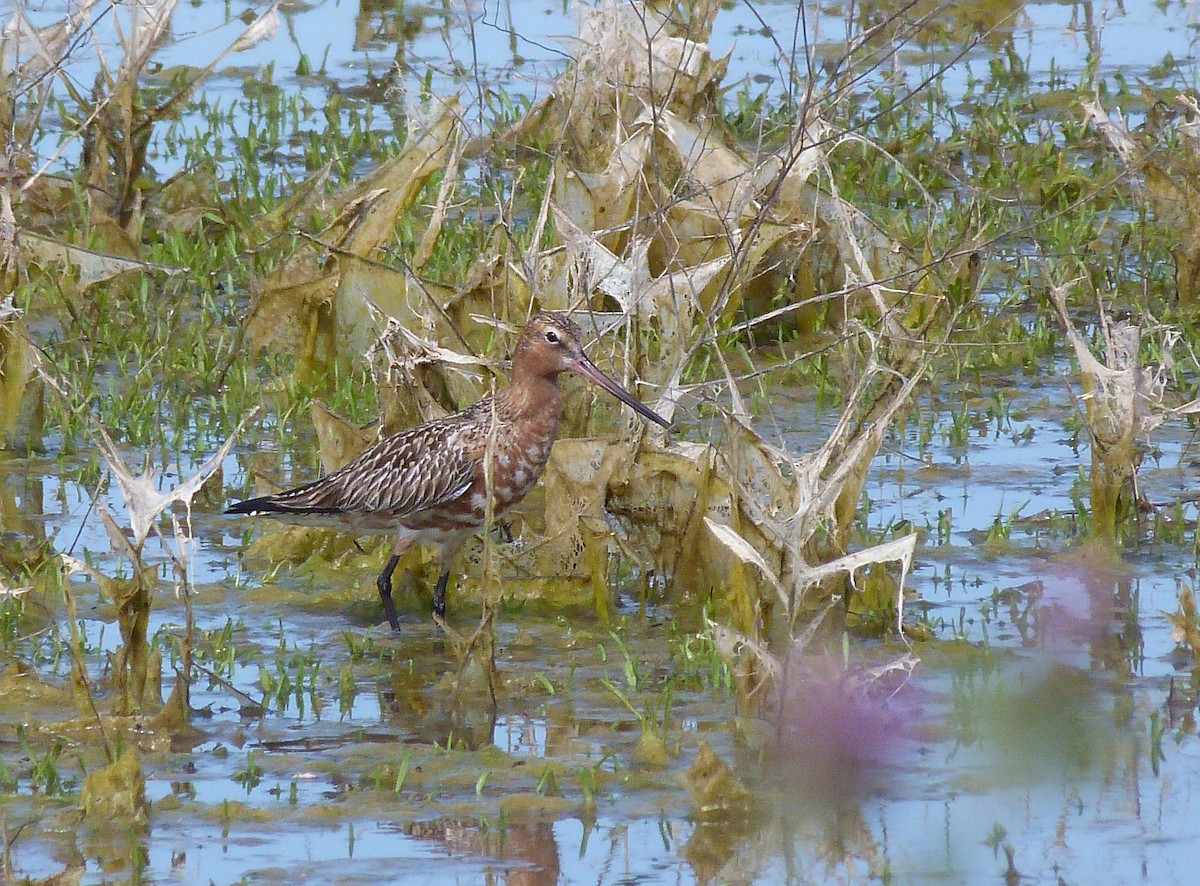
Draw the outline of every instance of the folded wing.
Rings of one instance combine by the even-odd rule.
[[[322,514],[369,515],[373,517],[401,517],[445,504],[465,494],[474,481],[479,461],[472,457],[470,425],[443,421],[410,428],[375,444],[343,467],[318,480],[278,494],[246,500],[229,507],[226,514],[318,515]]]

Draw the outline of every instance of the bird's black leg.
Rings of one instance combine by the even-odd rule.
[[[447,571],[440,574],[435,590],[433,601],[433,613],[440,619],[444,619],[445,615],[445,595],[450,573]]]
[[[400,559],[399,555],[393,554],[386,563],[377,580],[377,585],[387,618],[393,630],[399,632],[400,626],[396,611],[391,597],[392,587],[392,576]]]

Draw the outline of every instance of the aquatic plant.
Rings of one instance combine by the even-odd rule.
[[[156,71],[153,60],[170,27],[170,2],[116,8],[124,30],[90,94],[65,72],[99,9],[85,1],[52,29],[33,30],[18,7],[0,39],[0,138],[15,164],[1,178],[0,426],[14,459],[46,453],[24,470],[59,482],[4,490],[0,646],[15,665],[3,678],[87,721],[29,730],[21,756],[0,760],[0,787],[43,797],[81,791],[60,755],[77,754],[92,817],[145,815],[140,773],[122,742],[153,758],[212,729],[211,757],[248,801],[214,805],[228,834],[272,801],[298,814],[342,815],[365,806],[309,801],[345,793],[424,823],[429,802],[452,801],[473,825],[430,823],[427,838],[449,840],[473,828],[503,842],[530,816],[536,844],[553,818],[578,813],[587,839],[598,816],[640,790],[670,793],[690,760],[696,825],[682,853],[700,878],[737,880],[780,845],[811,840],[831,865],[853,858],[886,881],[888,866],[849,790],[836,827],[802,837],[785,821],[768,849],[763,772],[819,745],[808,762],[851,787],[906,730],[887,703],[938,636],[953,646],[1043,643],[1053,624],[1041,579],[1010,588],[978,565],[950,565],[965,537],[985,557],[1039,557],[1080,534],[1179,547],[1195,535],[1190,501],[1155,504],[1137,488],[1156,422],[1185,415],[1189,360],[1155,317],[1189,326],[1196,250],[1168,229],[1188,230],[1194,102],[1183,97],[1133,135],[1074,104],[1080,93],[1054,74],[1052,93],[1031,98],[1027,63],[1009,44],[963,75],[964,99],[939,78],[976,40],[1003,39],[989,12],[879,10],[851,23],[847,45],[782,55],[771,84],[731,84],[708,39],[718,4],[604,4],[582,11],[569,61],[536,102],[467,77],[459,95],[436,96],[428,84],[372,102],[331,88],[322,107],[309,103],[324,64],[305,52],[295,75],[271,64],[223,76],[241,84],[219,102],[199,90],[221,61]],[[497,385],[516,335],[533,309],[570,309],[583,323],[593,356],[677,425],[671,435],[624,421],[608,404],[570,390],[560,439],[535,497],[465,552],[456,610],[479,609],[480,620],[412,630],[399,642],[361,627],[375,619],[379,549],[308,530],[243,534],[206,519],[237,493],[303,480],[336,467],[380,435],[468,404]],[[1033,442],[1057,432],[1091,453],[1063,509],[995,505],[981,531],[957,501],[873,523],[881,503],[866,478],[887,458],[911,458],[913,471],[957,470],[966,500],[980,441]],[[1126,584],[1104,584],[1084,601],[1097,604],[1093,660],[1129,676],[1140,653],[1140,616]],[[1063,416],[1050,396],[1033,422],[1013,408],[1014,372],[1042,378],[1068,341],[1080,370],[1080,414]],[[495,748],[499,716],[517,706],[549,760],[531,766]],[[781,385],[812,407],[821,438],[811,447],[775,421]],[[279,722],[330,738],[340,757],[294,760]],[[197,540],[221,561],[197,593],[188,572]],[[951,602],[911,599],[924,558]],[[907,40],[938,61],[919,71],[890,63]],[[150,811],[204,803],[184,780]],[[270,32],[274,6],[227,46],[232,52]],[[1165,764],[1161,724],[1151,716],[1153,772]],[[364,88],[390,90],[406,77],[400,64]],[[958,737],[970,736],[973,693],[962,694]],[[111,478],[128,504],[129,526],[109,507]],[[54,531],[78,511],[82,543]],[[1085,281],[1041,297],[1045,279]],[[699,750],[692,728],[731,753]],[[972,581],[994,594],[961,604]],[[161,679],[174,671],[172,699],[161,703]],[[227,450],[244,419],[247,443]],[[1181,591],[1178,618],[1196,620]],[[405,567],[432,568],[416,550]]]
[[[1143,504],[1137,491],[1136,475],[1149,434],[1166,420],[1200,412],[1200,399],[1169,407],[1163,404],[1167,393],[1167,375],[1164,364],[1171,360],[1171,350],[1180,337],[1175,329],[1160,326],[1152,331],[1161,339],[1160,353],[1163,362],[1156,366],[1142,365],[1144,327],[1130,321],[1112,322],[1101,303],[1098,324],[1104,359],[1098,359],[1075,327],[1068,312],[1066,285],[1052,287],[1053,298],[1078,362],[1083,385],[1082,410],[1091,440],[1092,469],[1089,478],[1091,494],[1091,538],[1108,543],[1118,542],[1122,529],[1138,516]]]

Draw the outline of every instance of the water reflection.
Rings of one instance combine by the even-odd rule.
[[[8,575],[21,575],[36,568],[48,554],[44,501],[46,473],[43,466],[26,460],[6,460],[3,473],[3,481],[0,485],[0,563]]]
[[[917,31],[911,42],[925,49],[969,45],[977,39],[994,51],[1010,48],[1018,16],[1027,4],[1022,0],[975,0],[951,4],[892,2],[866,2],[856,7],[856,15],[859,26],[864,32],[881,28],[886,32],[911,29]]]
[[[479,822],[441,819],[425,822],[416,822],[404,827],[403,831],[409,836],[442,844],[453,854],[502,860],[493,872],[506,886],[552,886],[560,881],[559,851],[553,824],[548,822],[526,823],[509,823],[502,829],[481,827]]]
[[[800,656],[790,669],[778,709],[775,740],[768,753],[768,767],[779,776],[788,795],[803,798],[805,803],[839,813],[856,808],[861,801],[884,790],[895,768],[900,765],[908,748],[910,714],[906,715],[908,664],[892,670],[848,669],[830,654]]]
[[[359,11],[355,18],[353,49],[357,52],[397,46],[397,64],[403,60],[399,54],[404,45],[410,43],[424,33],[436,33],[447,34],[450,21],[450,9],[443,9],[439,14],[430,6],[423,4],[408,4],[391,0],[360,0]]]
[[[1164,705],[1167,713],[1169,727],[1180,735],[1190,735],[1196,733],[1196,724],[1195,717],[1199,695],[1194,687],[1200,672],[1193,668],[1190,687],[1183,687],[1173,675],[1169,680],[1167,695]]]
[[[441,820],[404,825],[407,833],[450,853],[487,861],[461,877],[523,883],[630,880],[723,882],[887,879],[1052,879],[1060,864],[1072,862],[1072,880],[1184,879],[1190,857],[1191,775],[1197,768],[1195,742],[1163,742],[1155,716],[1186,737],[1195,733],[1196,675],[1189,660],[1168,660],[1182,675],[1154,692],[1151,710],[1129,680],[1146,666],[1144,626],[1162,606],[1148,604],[1135,577],[1087,556],[1052,564],[1020,558],[971,563],[969,569],[989,580],[1007,568],[1021,574],[991,602],[994,626],[1005,612],[1023,648],[1011,652],[980,642],[920,650],[927,663],[899,697],[864,694],[827,660],[807,661],[788,686],[775,738],[759,761],[734,761],[734,774],[760,795],[756,809],[711,819],[679,806],[648,814],[676,773],[666,772],[660,784],[611,787],[599,805],[610,817],[604,827],[576,818],[505,824]],[[173,820],[171,802],[155,809],[155,834],[83,832],[72,808],[39,824],[9,820],[20,872],[49,870],[19,857],[32,845],[68,875],[134,873],[158,849],[151,875],[232,882],[278,860],[278,882],[295,875],[298,843],[321,842],[329,881],[362,873],[346,859],[380,858],[376,880],[395,874],[395,858],[416,859],[415,876],[433,865],[414,841],[371,844],[365,831],[380,820],[410,818],[411,794],[370,787],[365,765],[352,758],[344,774],[301,776],[300,806],[320,816],[345,797],[371,801],[386,811],[346,803],[341,813],[358,827],[358,844],[344,839],[346,823],[310,838],[295,821],[273,814],[283,800],[267,787],[231,789],[230,767],[214,759],[205,778],[166,781],[163,790],[175,804],[218,804],[233,795],[268,808],[277,820],[239,820],[231,839]],[[304,720],[304,739],[257,742],[264,752],[321,758],[351,745],[379,758],[398,756],[397,744],[480,749],[494,745],[511,756],[598,760],[636,726],[579,714],[570,700],[509,698],[498,708],[482,696],[458,696],[449,688],[450,656],[416,632],[404,639],[406,654],[438,665],[417,674],[408,666],[384,667],[377,686],[379,731]],[[363,58],[330,60],[341,91],[394,109],[393,87],[420,63],[416,39],[446,40],[450,11],[364,1],[353,19],[353,47]],[[48,478],[63,468],[9,460],[0,492],[0,561],[15,577],[38,563],[48,545],[45,508],[64,503],[53,529],[64,548],[77,538],[63,481]],[[1005,494],[1029,482],[985,461],[983,446],[971,449],[970,500],[991,521],[995,502],[980,492],[988,482]],[[1039,443],[1037,459],[1005,443],[1003,457],[1034,474],[1040,503],[1057,494],[1069,505],[1064,482],[1047,491],[1044,466],[1056,450]],[[224,528],[197,522],[200,572],[225,575]],[[950,29],[971,27],[986,34],[1016,7],[946,8]],[[299,27],[345,27],[347,20],[319,8],[294,14]],[[83,634],[88,647],[104,652],[115,641],[92,619]],[[359,77],[368,53],[380,51],[387,67],[375,76]],[[557,647],[537,647],[532,668],[554,666]],[[489,52],[501,48],[517,63],[512,31],[507,41],[478,41]],[[264,45],[255,55],[266,65],[289,46]],[[1072,4],[1061,12],[1092,20],[1092,4]],[[1146,41],[1121,38],[1108,51],[1130,51]],[[209,865],[212,844],[227,857],[227,868]],[[1056,440],[1057,413],[1037,431]],[[373,724],[376,710],[365,704],[353,716]],[[571,687],[580,709],[589,710],[586,689]],[[1158,17],[1143,15],[1147,27],[1167,34]],[[446,802],[471,803],[470,786]],[[102,533],[81,548],[107,549]],[[226,737],[231,724],[219,717],[213,727]],[[1047,5],[1028,14],[1042,17],[1061,9]],[[696,708],[706,718],[725,700]],[[295,613],[287,613],[287,634],[296,635]],[[255,677],[238,673],[238,686],[253,686]],[[995,32],[1008,49],[1012,34]],[[278,66],[297,70],[293,57]]]
[[[385,718],[404,728],[407,740],[474,751],[492,746],[496,735],[499,712],[494,696],[478,687],[459,688],[456,684],[456,671],[444,670],[439,679],[431,680],[424,668],[416,669],[408,662],[391,668],[387,681],[380,686],[381,710]],[[422,657],[422,662],[445,661],[440,657],[431,659]],[[435,647],[444,649],[445,645],[441,640],[434,640]]]
[[[1127,677],[1139,671],[1142,648],[1141,628],[1138,622],[1138,591],[1129,569],[1110,554],[1087,548],[1067,555],[1055,562],[1034,565],[1034,579],[996,594],[996,604],[1005,606],[1010,621],[1018,631],[1023,645],[1071,658],[1084,651],[1088,652],[1091,666]]]

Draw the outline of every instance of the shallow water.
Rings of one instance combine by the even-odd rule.
[[[244,133],[248,117],[241,105],[265,78],[318,109],[328,105],[331,93],[371,115],[376,127],[389,129],[409,113],[420,113],[418,97],[426,80],[434,95],[460,94],[468,126],[484,96],[497,87],[536,102],[569,59],[575,23],[567,4],[550,0],[522,0],[442,6],[324,2],[281,5],[277,36],[229,57],[205,83],[205,103],[231,113],[235,132]],[[1165,62],[1186,71],[1195,59],[1197,14],[1191,3],[1033,3],[976,3],[944,22],[951,35],[981,34],[973,48],[961,56],[937,44],[905,46],[895,72],[914,84],[943,70],[945,88],[952,94],[965,94],[986,75],[989,62],[1006,52],[1021,60],[1036,87],[1059,87],[1081,81],[1089,51],[1087,33],[1100,22],[1100,70],[1119,71],[1130,82]],[[726,86],[735,91],[747,84],[754,93],[779,82],[780,59],[802,44],[795,3],[771,1],[756,4],[726,3],[716,17],[710,47],[714,58],[729,57]],[[234,6],[195,2],[179,5],[168,42],[154,56],[167,73],[177,66],[202,66],[225,50],[266,5]],[[845,6],[824,2],[808,10],[807,23],[815,64],[841,54],[846,35]],[[29,20],[40,27],[56,21],[68,7],[62,0],[45,0],[27,5]],[[161,174],[170,174],[179,160],[161,129],[151,147]],[[106,16],[91,36],[104,51],[119,55],[114,16]],[[80,84],[90,83],[95,75],[94,55],[81,53],[70,74]],[[201,112],[183,115],[173,134],[209,127]],[[75,162],[77,155],[69,145],[60,162]]]
[[[863,511],[869,532],[908,521],[923,534],[918,563],[908,579],[910,613],[919,611],[940,642],[917,644],[920,664],[886,701],[867,706],[838,692],[832,664],[817,660],[783,750],[761,765],[761,723],[743,720],[713,656],[679,654],[700,627],[694,609],[618,587],[618,620],[610,629],[588,612],[555,614],[517,606],[503,612],[497,656],[502,682],[494,717],[479,693],[455,710],[448,703],[454,656],[425,616],[427,596],[399,593],[405,629],[398,639],[380,626],[372,560],[332,574],[296,569],[269,576],[254,558],[242,559],[245,523],[222,518],[217,500],[193,508],[192,600],[200,629],[232,632],[201,663],[221,676],[193,686],[195,741],[145,754],[148,825],[115,832],[79,822],[71,801],[55,808],[26,781],[0,796],[13,874],[33,879],[81,869],[82,881],[277,882],[583,883],[812,882],[993,883],[1005,877],[1050,882],[1188,882],[1194,863],[1200,781],[1193,704],[1168,704],[1171,678],[1186,688],[1191,677],[1163,614],[1174,610],[1180,580],[1193,580],[1198,560],[1190,544],[1147,543],[1114,565],[1073,550],[1066,542],[1078,479],[1090,458],[1063,423],[1073,408],[1062,377],[990,380],[985,391],[938,391],[932,440],[922,445],[915,420],[877,457]],[[476,22],[484,75],[537,95],[563,51],[552,38],[574,30],[561,6],[536,2],[475,8],[356,8],[330,3],[285,8],[286,28],[213,83],[211,98],[233,103],[241,93],[245,72],[273,62],[276,80],[320,104],[332,83],[388,116],[386,89],[353,91],[392,64],[398,26],[418,33],[403,49],[408,81],[470,44],[465,21]],[[1195,10],[1186,4],[1110,7],[1039,3],[1013,7],[1007,38],[1038,81],[1078,78],[1087,47],[1074,24],[1087,12],[1108,16],[1102,63],[1132,79],[1169,53],[1192,65]],[[4,456],[5,531],[31,547],[43,539],[118,572],[88,488],[68,480],[52,458]],[[736,769],[759,798],[752,813],[711,821],[698,813],[685,784],[702,740]],[[236,9],[200,3],[182,7],[163,64],[197,63],[233,38]],[[1190,433],[1168,423],[1141,475],[1150,499],[1167,502],[1193,482]],[[769,76],[774,52],[736,6],[720,13],[713,50],[733,52],[729,82]],[[111,606],[77,579],[83,641],[96,668],[120,643]],[[820,442],[823,417],[780,392],[770,418],[792,451]],[[644,716],[672,685],[665,766],[640,757],[641,726],[620,693]],[[3,759],[23,757],[15,728],[62,697],[3,703]],[[36,668],[54,687],[68,684],[69,660],[48,634]],[[150,635],[185,621],[184,603],[164,591],[155,602]],[[59,770],[77,789],[76,738],[64,728]],[[777,37],[789,31],[792,6],[772,3],[758,7]],[[975,49],[952,76],[965,92],[972,66],[986,66],[996,41]],[[248,440],[224,464],[226,489],[242,489]],[[871,663],[884,664],[909,651],[895,641],[862,651]],[[832,6],[816,19],[821,38],[834,40],[842,27]],[[296,76],[299,57],[325,58],[325,78]],[[967,409],[967,445],[951,443],[952,417]],[[460,604],[450,623],[469,632],[476,613]],[[916,78],[945,55],[907,57]],[[124,510],[118,491],[109,487],[99,499],[114,515]],[[47,622],[63,620],[62,600],[46,595]],[[197,466],[168,465],[162,479],[171,483]],[[438,75],[434,89],[444,93],[463,81]],[[522,39],[511,43],[503,28],[518,21]],[[278,686],[263,712],[248,706]],[[1008,408],[989,412],[1001,388]],[[168,649],[164,695],[174,679]]]

